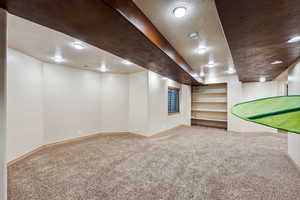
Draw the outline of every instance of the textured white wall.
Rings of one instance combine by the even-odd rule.
[[[290,69],[289,73],[288,82],[288,94],[291,95],[300,95],[300,62],[298,62],[295,66],[295,67]],[[288,152],[291,157],[300,168],[300,134],[290,133],[288,135]]]

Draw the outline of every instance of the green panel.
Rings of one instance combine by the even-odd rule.
[[[300,135],[300,95],[294,95],[292,96],[286,96],[266,98],[242,103],[236,105],[232,107],[231,112],[235,115],[245,120],[275,128],[276,128],[292,132],[299,133]]]

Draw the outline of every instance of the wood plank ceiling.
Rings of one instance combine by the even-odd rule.
[[[0,6],[6,9],[12,14],[26,19],[74,37],[130,61],[145,68],[184,84],[199,85],[199,82],[192,76],[193,70],[146,17],[135,5],[131,0],[122,1],[118,0],[106,1],[108,0],[90,0],[86,1],[80,0],[70,0],[66,1],[58,0],[10,0],[5,2],[1,0]]]
[[[246,82],[258,81],[261,76],[265,76],[269,80],[273,79],[299,58],[300,52],[300,43],[286,43],[291,37],[300,36],[300,0],[241,0],[230,2],[227,0],[216,0],[216,4],[224,31],[228,41],[240,80]],[[280,59],[284,63],[273,65],[270,63]]]

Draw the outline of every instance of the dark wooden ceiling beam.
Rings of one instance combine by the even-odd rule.
[[[224,31],[230,47],[240,81],[247,82],[258,81],[260,76],[265,76],[268,80],[272,80],[298,59],[300,55],[300,45],[296,44],[286,43],[290,38],[296,35],[300,35],[300,0],[242,0],[231,2],[224,0],[216,0],[216,4]],[[271,63],[276,60],[282,60],[284,64],[272,65]]]
[[[103,0],[110,6],[115,9],[121,14],[130,22],[150,40],[166,54],[177,64],[182,68],[189,73],[193,73],[192,69],[189,65],[182,57],[172,46],[145,15],[135,4],[132,0]]]
[[[111,53],[135,63],[145,68],[160,74],[181,83],[198,86],[199,82],[191,76],[192,69],[138,8],[134,4],[131,0],[120,1],[92,0],[70,0],[66,1],[58,0],[10,0],[0,4],[3,7],[13,14],[79,39]]]

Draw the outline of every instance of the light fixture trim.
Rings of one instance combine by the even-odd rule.
[[[178,7],[176,7],[173,11],[174,16],[177,18],[181,18],[185,16],[187,11],[187,8],[182,6]]]
[[[275,60],[277,61],[274,61],[271,63],[272,65],[281,64],[284,62],[280,60]]]

